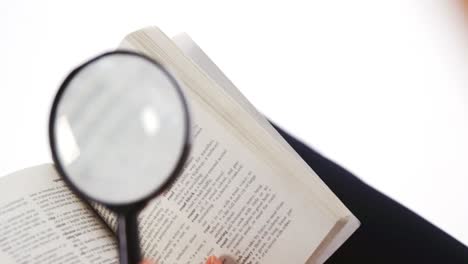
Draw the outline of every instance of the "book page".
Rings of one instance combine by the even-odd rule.
[[[260,113],[257,110],[208,56],[191,38],[188,34],[182,33],[173,37],[174,42],[184,53],[188,57],[194,61],[201,69],[215,81],[233,98],[261,124],[265,129],[278,143],[283,145],[285,150],[293,154],[297,155],[293,149],[271,125],[265,117]],[[322,263],[346,241],[353,232],[358,228],[360,224],[358,219],[351,214],[342,218],[332,231],[327,236],[319,247],[309,259],[310,263]]]
[[[118,263],[115,237],[106,226],[94,213],[91,208],[81,201],[71,192],[56,172],[54,166],[49,164],[26,169],[4,177],[0,178],[0,263],[57,263]]]

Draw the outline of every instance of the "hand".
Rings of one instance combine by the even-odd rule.
[[[205,264],[223,264],[221,260],[214,256],[209,256]],[[150,260],[144,260],[140,263],[143,264],[156,264]]]

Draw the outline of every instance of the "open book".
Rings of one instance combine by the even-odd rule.
[[[122,41],[121,48],[139,51],[157,60],[169,68],[178,79],[189,103],[192,117],[192,150],[180,176],[163,195],[152,200],[139,216],[142,252],[145,257],[153,259],[159,264],[183,263],[188,264],[203,263],[208,255],[220,255],[225,264],[265,263],[270,264],[293,263],[322,263],[358,228],[359,222],[267,121],[246,99],[198,46],[184,33],[171,40],[156,27],[142,29],[130,34]],[[0,179],[0,263],[118,263],[115,235],[115,217],[102,206],[81,200],[67,187],[50,163],[26,169]]]

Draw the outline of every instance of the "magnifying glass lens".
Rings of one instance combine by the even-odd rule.
[[[65,81],[54,102],[51,119],[51,141],[53,155],[66,178],[78,191],[91,199],[109,205],[121,205],[135,203],[150,196],[162,188],[169,180],[175,169],[179,166],[187,144],[188,120],[186,105],[179,88],[173,78],[159,65],[143,56],[132,53],[121,52],[105,54],[85,64],[73,72]]]

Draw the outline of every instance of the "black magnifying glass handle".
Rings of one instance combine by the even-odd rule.
[[[132,211],[134,210],[118,214],[118,223],[117,229],[119,252],[120,264],[139,264],[141,260],[141,256],[139,244],[138,225],[137,219],[138,211]]]

